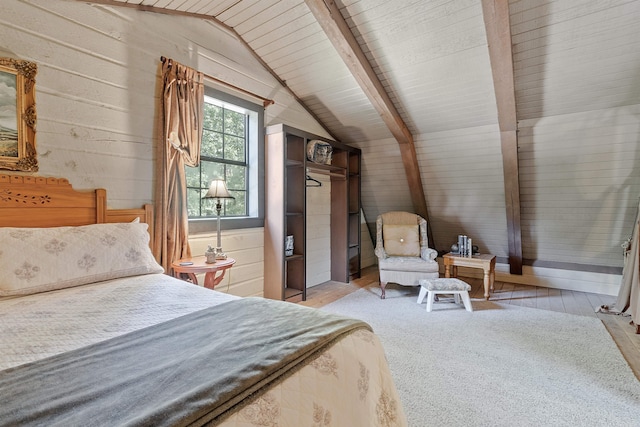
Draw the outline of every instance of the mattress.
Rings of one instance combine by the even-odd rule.
[[[238,297],[207,289],[161,274],[146,274],[24,296],[0,299],[0,334],[3,344],[0,348],[0,372],[7,369],[80,348],[229,301]],[[406,425],[406,420],[380,343],[375,335],[367,330],[358,330],[335,343],[304,365],[254,396],[221,423],[226,426],[273,425]],[[233,325],[217,325],[218,328],[227,328],[232,334]]]
[[[225,302],[238,297],[210,290],[160,274],[149,274],[118,279],[42,293],[0,300],[0,334],[3,344],[0,348],[0,370],[85,346]]]

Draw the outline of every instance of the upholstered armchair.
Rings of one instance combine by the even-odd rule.
[[[418,215],[407,212],[394,211],[379,215],[376,221],[376,244],[375,253],[378,259],[381,291],[381,298],[385,299],[385,286],[390,282],[406,286],[419,286],[419,279],[437,279],[439,275],[439,267],[436,261],[437,251],[428,247],[427,230],[426,220]]]

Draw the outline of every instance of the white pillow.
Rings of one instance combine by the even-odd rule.
[[[163,273],[163,269],[155,260],[149,247],[148,223],[111,223],[72,227],[34,228],[0,228],[0,296],[26,295],[123,277],[152,273]]]

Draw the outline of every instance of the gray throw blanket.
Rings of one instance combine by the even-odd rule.
[[[363,322],[292,304],[257,298],[246,298],[229,302],[89,346],[0,372],[0,425],[129,426],[177,426],[214,424],[225,418],[245,400],[334,342],[342,336],[358,328],[371,328]]]

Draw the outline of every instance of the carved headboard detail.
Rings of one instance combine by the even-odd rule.
[[[151,204],[135,209],[106,209],[106,190],[102,189],[83,191],[75,191],[67,179],[62,178],[0,174],[0,227],[37,227],[76,226],[100,223],[129,222],[137,218],[148,224],[151,238],[153,237],[153,208]]]

